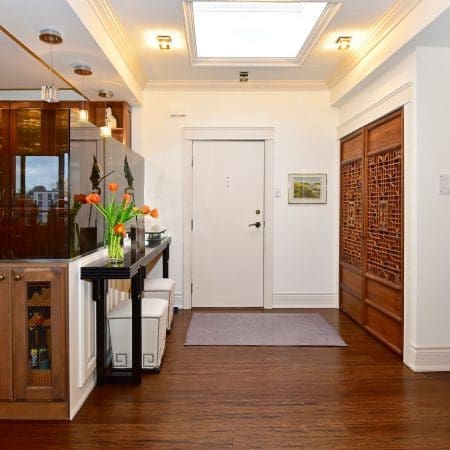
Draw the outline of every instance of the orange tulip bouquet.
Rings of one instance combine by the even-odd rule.
[[[119,263],[123,261],[124,257],[123,244],[123,238],[126,236],[125,223],[139,215],[149,215],[154,218],[158,218],[159,214],[156,208],[152,209],[148,206],[144,205],[140,208],[135,206],[132,195],[128,193],[123,194],[121,201],[117,201],[115,197],[119,186],[118,183],[110,182],[108,186],[109,191],[112,193],[110,199],[103,204],[101,202],[101,197],[97,192],[93,192],[85,197],[86,203],[95,206],[98,211],[104,216],[106,222],[105,239],[105,244],[108,250],[108,256],[111,263]]]

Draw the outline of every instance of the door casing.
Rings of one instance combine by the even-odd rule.
[[[265,309],[272,309],[273,287],[273,272],[272,268],[273,260],[273,203],[272,199],[273,187],[273,128],[269,127],[236,128],[232,127],[185,127],[184,132],[184,190],[183,235],[184,240],[183,249],[183,301],[184,309],[191,309],[192,305],[191,287],[192,283],[192,234],[191,223],[193,215],[193,182],[192,159],[194,141],[208,140],[219,141],[237,140],[246,141],[264,141],[265,164],[264,183],[264,209],[265,213],[264,224],[264,245],[263,256],[264,268],[263,272],[264,286],[263,304]]]

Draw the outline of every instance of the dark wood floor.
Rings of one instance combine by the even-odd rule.
[[[416,374],[405,367],[395,355],[374,340],[344,315],[334,310],[319,310],[321,314],[337,329],[348,344],[347,348],[253,347],[184,347],[183,343],[191,312],[182,310],[175,316],[173,332],[168,336],[166,354],[161,373],[146,375],[140,387],[106,386],[95,390],[72,423],[0,422],[0,449],[50,449],[171,448],[175,449],[206,448],[238,448],[373,449],[450,449],[450,373]]]

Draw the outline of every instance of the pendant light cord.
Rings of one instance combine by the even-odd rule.
[[[51,40],[50,43],[50,63],[51,81],[51,85],[52,87],[54,82],[53,65],[53,45]]]

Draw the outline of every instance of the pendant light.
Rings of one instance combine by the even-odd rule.
[[[84,77],[92,75],[92,71],[90,67],[86,65],[78,65],[74,67],[74,72],[79,75],[82,76],[82,95],[83,95],[81,108],[79,111],[79,122],[84,123],[88,122],[89,118],[89,114],[87,109],[85,109],[85,105],[84,82]]]
[[[41,86],[41,100],[51,103],[59,102],[59,90],[54,84],[53,56],[53,44],[61,44],[63,40],[61,35],[58,31],[50,29],[43,29],[39,35],[39,39],[43,42],[50,44],[50,67],[51,79],[50,84],[46,84]]]
[[[108,120],[106,108],[107,108],[106,103],[108,98],[112,98],[113,97],[113,93],[109,90],[103,89],[98,92],[99,96],[105,99],[104,103],[105,109],[105,125],[101,127],[100,128],[101,136],[106,138],[107,137],[111,137],[112,135],[112,131]]]

